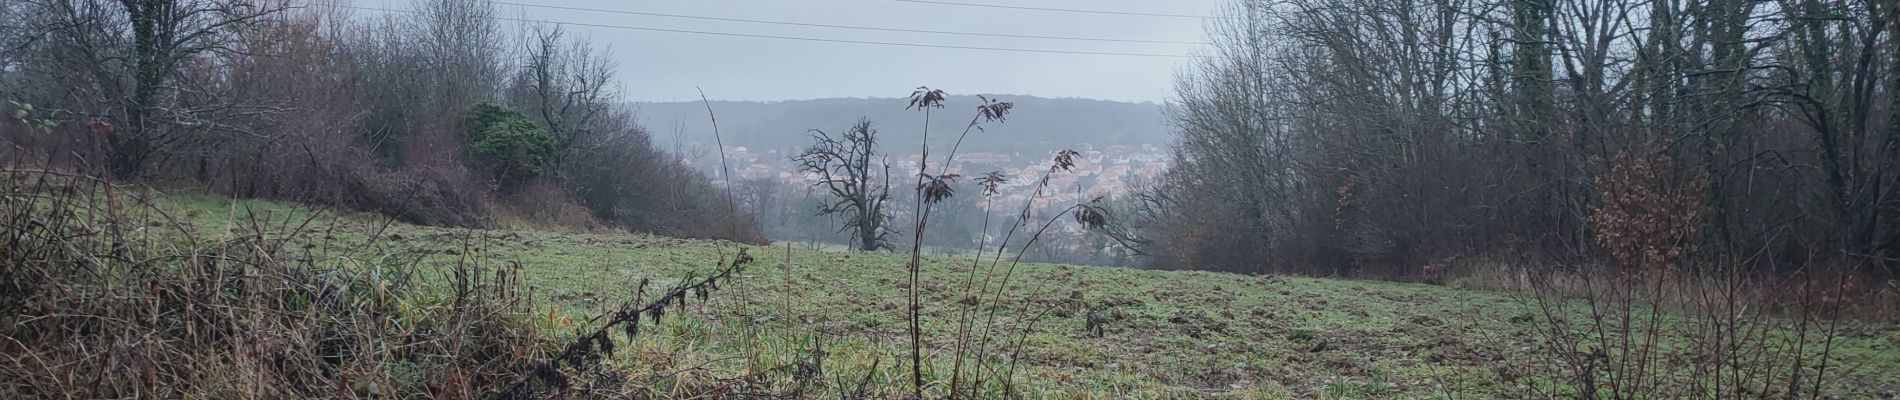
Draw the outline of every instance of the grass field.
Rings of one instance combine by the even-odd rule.
[[[1013,343],[996,359],[1020,362],[1013,379],[1026,398],[1522,398],[1529,384],[1553,375],[1555,366],[1540,349],[1534,312],[1508,293],[1471,291],[1422,284],[1037,264],[1022,264],[1000,299],[997,336]],[[307,243],[312,257],[376,257],[420,251],[441,262],[472,256],[519,264],[540,308],[532,318],[556,338],[587,328],[588,320],[628,300],[641,278],[663,288],[692,273],[710,271],[742,248],[759,261],[730,287],[667,317],[659,330],[620,344],[597,388],[638,397],[680,397],[732,382],[750,371],[771,370],[823,353],[813,397],[827,398],[862,381],[876,399],[908,393],[904,272],[908,255],[805,250],[799,246],[748,246],[637,235],[431,228],[385,223],[371,216],[322,214],[296,242]],[[1900,331],[1889,325],[1855,325],[1837,335],[1839,367],[1831,369],[1823,387],[1834,398],[1890,398],[1900,387]],[[923,270],[925,328],[938,394],[948,380],[963,284],[973,268],[971,258],[927,258]],[[311,211],[282,204],[201,196],[171,196],[166,207],[190,220],[199,232],[212,236],[252,219],[295,223]],[[787,373],[762,377],[790,386]],[[1100,333],[1089,330],[1091,321],[1100,321]],[[1017,317],[1025,304],[1032,318]],[[1000,280],[1009,263],[995,270]]]

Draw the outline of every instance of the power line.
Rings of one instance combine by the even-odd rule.
[[[869,27],[795,22],[744,19],[644,12],[593,8],[499,2],[493,4],[553,9],[675,18],[779,25],[877,31],[995,37],[1107,42],[1166,44],[1204,45],[1209,43],[1203,42],[1152,40],[1030,35],[909,29],[901,28]]]
[[[1173,58],[1200,58],[1199,56],[1171,54],[1083,51],[970,46],[853,40],[751,34],[628,26],[601,24],[494,17],[488,17],[493,20],[533,23],[549,23],[559,25],[592,27],[618,29],[693,34],[719,36],[821,42],[931,48],[995,51],[1029,53],[1091,55],[1144,57]],[[376,8],[340,5],[345,8],[374,11],[419,14],[420,11]]]
[[[1037,7],[958,2],[926,0],[890,0],[900,2],[957,6],[980,7],[1006,9],[1058,12],[1083,13],[1113,15],[1138,16],[1178,18],[1205,19],[1209,17],[1181,14],[1148,13],[1096,10],[1057,8]]]

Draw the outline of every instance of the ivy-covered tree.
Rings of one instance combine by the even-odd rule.
[[[481,102],[472,106],[468,112],[468,122],[471,129],[470,161],[491,173],[505,185],[511,185],[536,177],[543,172],[555,149],[554,138],[519,112],[491,102]]]

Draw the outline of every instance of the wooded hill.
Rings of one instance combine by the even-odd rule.
[[[962,144],[965,152],[1025,152],[1040,157],[1047,152],[1091,144],[1095,146],[1152,144],[1162,145],[1171,140],[1162,105],[1072,98],[1048,98],[1014,95],[984,95],[1012,102],[1030,112],[1009,116],[1008,123],[987,127]],[[888,134],[880,136],[881,148],[896,155],[916,151],[920,137],[917,112],[904,110],[904,100],[892,98],[833,98],[825,99],[767,102],[741,101],[712,101],[726,145],[773,149],[786,149],[810,145],[809,129],[843,130],[862,117],[869,118]],[[630,104],[639,120],[653,131],[656,141],[670,145],[683,138],[673,135],[678,129],[691,134],[682,139],[711,145],[713,139],[708,135],[706,105],[699,102],[646,102]],[[964,128],[968,119],[936,118],[931,124],[933,147],[948,148],[956,138],[952,134]],[[975,94],[949,97],[945,106],[957,116],[980,103]]]

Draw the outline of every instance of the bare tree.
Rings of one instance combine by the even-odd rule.
[[[6,4],[7,13],[35,16],[2,29],[15,39],[4,49],[26,59],[19,68],[47,90],[37,93],[42,103],[56,104],[75,115],[104,116],[115,120],[117,128],[103,139],[111,149],[105,163],[114,175],[131,176],[146,173],[147,165],[181,148],[233,130],[227,119],[272,111],[267,105],[229,103],[217,90],[216,82],[189,77],[188,70],[205,68],[201,55],[231,53],[238,34],[259,20],[283,10],[283,4],[230,0],[32,0]]]
[[[180,132],[179,128],[194,126],[194,120],[202,120],[205,112],[178,106],[176,102],[164,98],[189,96],[170,83],[183,64],[204,52],[227,50],[234,31],[244,25],[282,10],[250,1],[226,0],[119,0],[132,34],[129,92],[120,98],[126,124],[125,134],[110,135],[113,152],[110,164],[115,174],[129,175],[138,173],[152,157],[190,132]]]
[[[837,136],[815,129],[810,131],[814,144],[793,158],[799,170],[818,179],[813,185],[828,190],[835,199],[818,209],[820,215],[832,215],[844,219],[840,232],[853,231],[857,248],[866,251],[892,248],[886,237],[896,232],[887,226],[892,217],[885,205],[889,199],[889,167],[884,155],[876,153],[877,131],[869,119],[861,119],[858,123]],[[873,169],[881,164],[881,170]]]
[[[518,109],[535,118],[555,140],[556,150],[549,162],[550,169],[557,177],[563,174],[563,166],[572,153],[584,149],[574,149],[574,145],[588,143],[591,136],[598,134],[604,119],[614,111],[616,94],[610,85],[614,81],[616,65],[605,52],[597,51],[590,41],[566,39],[566,31],[559,27],[535,26],[531,30],[522,59],[523,64],[510,85],[510,102]]]
[[[1528,251],[1588,257],[1599,252],[1588,214],[1603,201],[1598,177],[1619,157],[1674,159],[1671,174],[1706,178],[1708,215],[1697,239],[1708,256],[1761,247],[1802,247],[1850,257],[1894,258],[1900,242],[1900,171],[1899,115],[1900,59],[1896,8],[1886,3],[1842,0],[1710,1],[1553,0],[1279,1],[1235,0],[1221,17],[1208,20],[1210,52],[1180,76],[1171,109],[1179,140],[1170,174],[1145,195],[1151,210],[1119,225],[1143,227],[1115,235],[1155,241],[1144,250],[1158,263],[1236,269],[1262,265],[1328,265],[1340,269],[1418,265],[1461,254]]]

